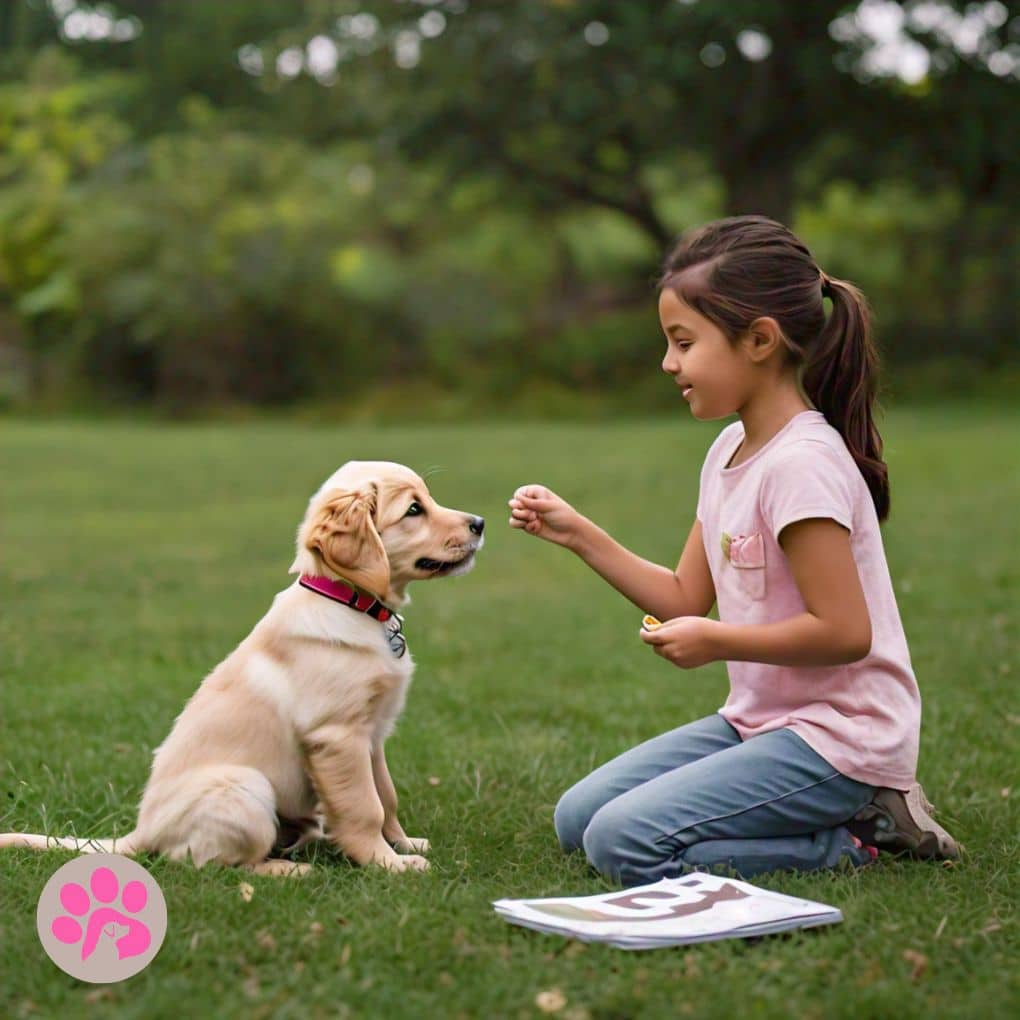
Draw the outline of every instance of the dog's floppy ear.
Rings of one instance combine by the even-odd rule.
[[[330,572],[383,599],[389,594],[390,564],[373,519],[377,500],[377,487],[373,484],[364,491],[331,490],[323,494],[311,507],[299,532],[297,557],[290,572],[322,572],[308,569],[308,552]]]

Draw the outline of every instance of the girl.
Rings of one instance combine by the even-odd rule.
[[[523,486],[510,501],[512,527],[570,549],[638,607],[667,622],[640,635],[657,654],[686,670],[720,659],[727,661],[731,691],[719,713],[662,734],[609,761],[564,793],[555,810],[555,829],[564,850],[583,848],[592,866],[623,885],[644,884],[697,868],[728,867],[746,877],[783,867],[805,870],[871,863],[878,844],[924,857],[955,858],[956,843],[934,820],[915,778],[920,716],[919,696],[878,530],[889,511],[889,487],[881,440],[872,419],[877,363],[865,300],[855,286],[822,273],[806,247],[786,227],[763,216],[742,216],[716,221],[680,237],[659,281],[659,316],[668,347],[662,363],[699,421],[739,415],[715,440],[702,467],[696,517],[675,571],[637,557],[543,485]],[[718,601],[719,622],[705,618]]]

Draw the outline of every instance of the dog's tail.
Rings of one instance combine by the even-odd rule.
[[[82,853],[115,853],[129,856],[137,854],[144,849],[137,840],[137,829],[123,836],[107,839],[90,839],[71,837],[55,837],[42,834],[16,833],[0,833],[0,848],[21,848],[41,851],[55,849],[67,849]]]

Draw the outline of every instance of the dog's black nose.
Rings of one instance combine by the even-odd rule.
[[[475,516],[473,517],[469,526],[469,530],[476,535],[481,536],[484,530],[485,523],[484,518]]]

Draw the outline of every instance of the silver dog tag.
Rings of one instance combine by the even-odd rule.
[[[392,652],[398,658],[402,657],[406,651],[406,640],[402,633],[403,618],[397,614],[394,614],[384,625],[388,641]]]

